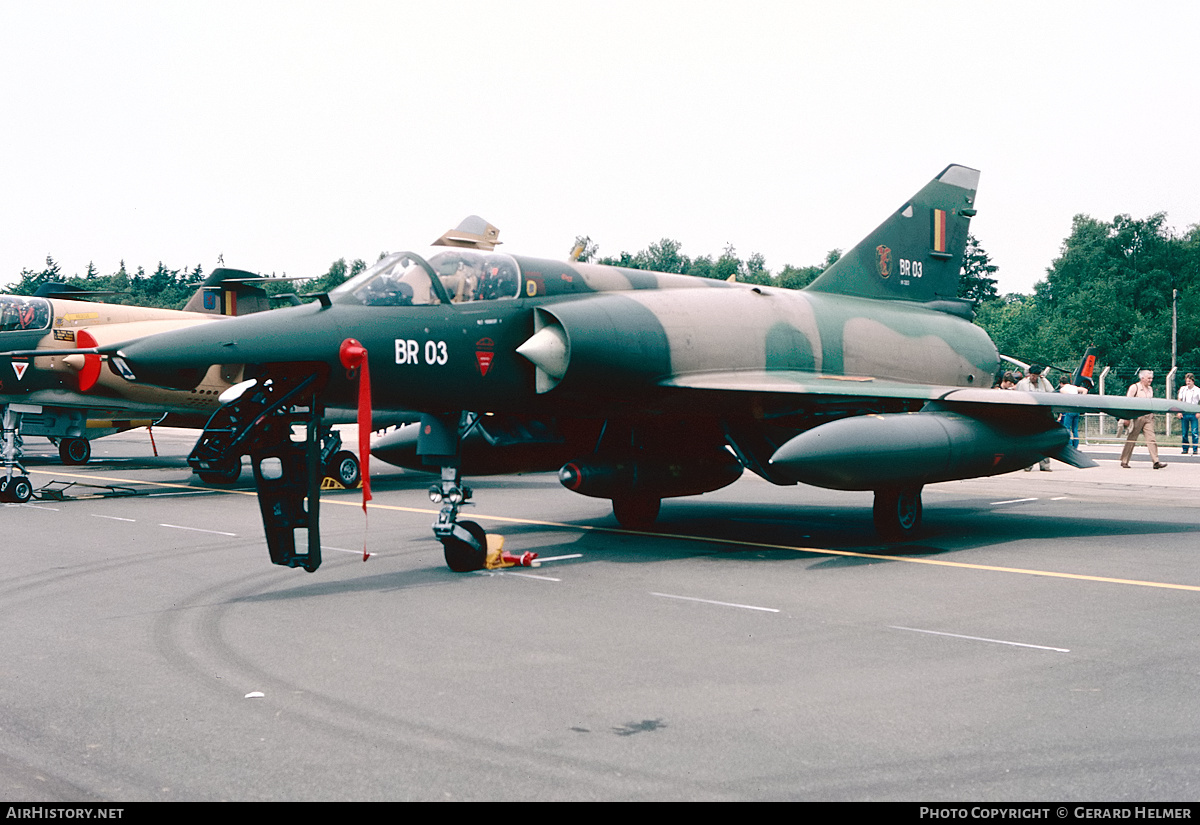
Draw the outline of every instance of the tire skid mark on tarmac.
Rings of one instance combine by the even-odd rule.
[[[276,714],[343,742],[353,742],[358,751],[395,752],[406,760],[418,753],[427,771],[433,758],[460,772],[466,762],[476,765],[470,772],[479,777],[495,777],[513,773],[542,777],[547,788],[571,788],[570,798],[579,798],[580,780],[585,775],[591,791],[601,798],[623,798],[629,793],[629,781],[635,777],[650,787],[639,795],[654,798],[656,793],[672,798],[689,793],[715,799],[728,796],[721,784],[694,780],[688,782],[668,773],[657,774],[615,765],[602,758],[595,759],[468,735],[391,713],[387,707],[366,706],[291,681],[245,658],[228,644],[224,630],[232,608],[269,590],[269,583],[278,581],[278,571],[271,570],[255,576],[224,581],[196,592],[159,617],[152,632],[157,653],[207,691],[225,701],[241,701],[247,689],[264,691],[275,706]],[[496,787],[485,780],[464,792],[465,798],[496,799]],[[436,788],[420,788],[415,795],[427,794]],[[402,696],[395,705],[403,710]]]
[[[59,566],[27,573],[11,578],[0,579],[0,597],[4,600],[0,613],[10,611],[17,607],[17,603],[9,600],[11,596],[28,596],[28,591],[38,589],[101,573],[141,564],[149,560],[160,561],[164,558],[161,549],[152,549],[140,553],[113,559],[104,559],[82,564],[73,564],[67,568]],[[173,554],[172,558],[177,558],[210,552],[220,548],[206,547],[199,547],[179,551]]]

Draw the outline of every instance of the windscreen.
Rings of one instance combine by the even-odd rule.
[[[516,298],[520,291],[520,274],[515,260],[508,255],[465,248],[439,247],[422,256],[409,252],[394,253],[383,258],[376,265],[331,291],[331,299],[371,306],[406,306],[435,304],[443,302],[455,303]]]
[[[52,312],[49,302],[45,298],[2,295],[0,299],[0,332],[49,329]]]

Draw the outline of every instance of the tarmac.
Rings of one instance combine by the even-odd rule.
[[[143,430],[96,441],[91,465],[63,468],[49,444],[28,443],[34,486],[78,482],[65,496],[0,507],[5,562],[0,578],[0,800],[90,802],[261,800],[905,800],[913,802],[1179,802],[1200,798],[1200,640],[1195,619],[1200,607],[1200,459],[1162,451],[1168,468],[1153,471],[1141,446],[1129,470],[1117,466],[1118,446],[1084,447],[1101,465],[929,485],[922,538],[902,545],[880,545],[871,525],[871,495],[772,485],[750,476],[717,493],[665,502],[655,531],[622,531],[604,501],[572,495],[550,474],[470,479],[476,502],[466,515],[505,538],[510,551],[540,553],[542,566],[466,574],[447,571],[430,530],[429,477],[372,463],[374,499],[365,516],[356,491],[329,492],[321,507],[325,563],[313,575],[269,564],[248,471],[232,491],[200,485],[183,462],[196,433],[156,429],[156,457]]]

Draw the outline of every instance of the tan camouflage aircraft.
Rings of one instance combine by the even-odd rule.
[[[360,418],[374,408],[419,410],[421,421],[380,440],[373,454],[392,463],[441,473],[429,495],[443,506],[433,528],[451,568],[466,571],[497,563],[497,544],[474,522],[458,520],[459,507],[471,496],[462,475],[558,468],[562,484],[581,494],[609,499],[620,524],[640,528],[656,520],[662,498],[696,495],[729,485],[747,468],[771,482],[875,492],[874,521],[885,540],[914,537],[921,525],[923,484],[1010,472],[1049,456],[1079,467],[1092,466],[1053,417],[1060,410],[1100,410],[1124,417],[1192,407],[1169,401],[992,390],[1000,356],[957,290],[979,172],[951,164],[804,290],[796,291],[501,253],[495,228],[473,217],[426,252],[398,252],[311,304],[163,334],[108,349],[111,367],[129,380],[180,388],[194,387],[216,364],[243,368],[253,387],[219,413],[192,455],[193,466],[210,466],[237,452],[251,454],[272,562],[315,570],[320,563],[316,442],[324,405],[360,403]],[[308,426],[308,444],[291,443],[292,424]]]
[[[185,389],[169,389],[133,383],[102,367],[101,356],[76,352],[80,346],[95,347],[268,309],[271,302],[261,285],[265,278],[242,270],[216,268],[181,311],[98,302],[86,299],[100,294],[57,283],[43,284],[34,296],[0,295],[0,501],[25,502],[34,493],[22,461],[24,437],[46,437],[58,446],[61,459],[67,465],[86,464],[91,454],[91,440],[137,427],[152,425],[202,427],[219,405],[219,394],[241,380],[240,365],[212,367],[196,386]],[[205,481],[220,483],[233,481],[241,471],[241,461],[201,475]],[[357,483],[358,464],[352,453],[340,451],[338,468],[348,482]],[[8,355],[13,350],[25,351],[20,355]]]

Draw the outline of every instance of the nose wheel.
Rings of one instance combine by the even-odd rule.
[[[457,527],[468,534],[468,538],[460,538],[457,531],[441,538],[446,564],[454,572],[469,572],[483,569],[486,565],[487,547],[486,533],[480,525],[472,521],[457,522]]]
[[[31,483],[26,476],[14,476],[8,479],[0,478],[0,502],[23,503],[28,501],[32,497],[33,489]]]
[[[461,414],[435,416],[427,414],[422,416],[417,452],[429,464],[440,464],[440,481],[428,489],[430,501],[442,505],[433,526],[434,535],[441,542],[448,567],[455,572],[468,572],[517,566],[537,566],[536,553],[528,552],[516,557],[503,551],[504,538],[493,534],[490,538],[481,526],[472,521],[458,521],[459,509],[469,503],[473,491],[463,483],[459,465],[459,449],[462,435],[470,431],[479,416],[464,423],[465,416]]]
[[[515,555],[504,552],[504,538],[494,534],[490,537],[478,523],[468,520],[458,521],[458,509],[470,499],[471,489],[461,484],[461,478],[456,467],[443,467],[442,483],[429,489],[430,499],[443,505],[433,526],[434,534],[442,544],[446,564],[452,571],[462,573],[519,566],[538,567],[537,553],[531,552]]]
[[[433,527],[435,537],[442,543],[447,567],[456,572],[470,572],[484,569],[487,561],[487,541],[486,534],[482,527],[473,521],[458,521],[458,512],[471,498],[471,489],[463,484],[457,466],[444,466],[440,484],[432,486],[429,490],[430,500],[442,505]]]
[[[21,462],[23,440],[21,436],[21,413],[14,411],[10,405],[0,405],[0,420],[2,424],[0,431],[0,502],[24,503],[32,497],[33,488],[27,477],[22,474],[26,471]]]

